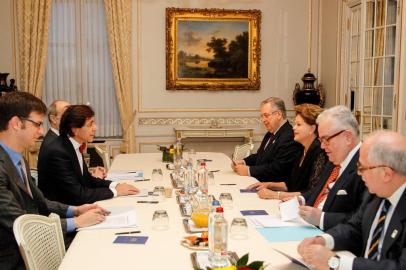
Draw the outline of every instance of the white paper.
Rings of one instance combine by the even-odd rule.
[[[144,179],[144,176],[143,171],[139,171],[135,170],[136,171],[120,171],[108,172],[106,179],[114,181],[124,181],[133,180],[135,181]]]
[[[132,207],[114,207],[107,209],[111,212],[110,215],[106,216],[106,219],[102,222],[101,223],[86,227],[82,228],[79,228],[78,231],[81,230],[107,229],[119,228],[136,227],[137,227],[137,222],[134,208]]]
[[[299,203],[297,199],[293,199],[286,201],[279,204],[281,219],[283,221],[287,221],[295,219],[299,217]]]
[[[300,218],[289,221],[282,221],[279,217],[270,215],[256,215],[254,216],[246,216],[247,220],[255,227],[260,228],[284,227],[300,227],[306,226],[315,227],[302,219]]]

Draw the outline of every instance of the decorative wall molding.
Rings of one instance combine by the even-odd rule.
[[[198,126],[206,126],[215,125],[219,126],[228,125],[232,126],[233,125],[257,125],[261,124],[259,117],[197,117],[189,118],[185,117],[169,118],[162,118],[164,117],[156,118],[147,117],[143,118],[138,118],[138,125],[142,126],[143,125],[156,125],[163,126],[161,125],[180,126],[191,126],[189,125]]]

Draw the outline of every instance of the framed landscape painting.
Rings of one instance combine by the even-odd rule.
[[[260,90],[260,34],[261,14],[260,10],[240,10],[206,9],[166,8],[166,89],[171,90]]]

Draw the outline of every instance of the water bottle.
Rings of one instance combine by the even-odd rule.
[[[199,190],[203,193],[206,194],[208,193],[208,172],[205,166],[205,162],[201,162],[200,164],[200,168],[197,173],[197,178]]]
[[[225,267],[228,263],[227,245],[228,239],[228,224],[223,214],[223,207],[218,207],[210,228],[209,227],[209,261],[213,267]],[[210,229],[212,231],[210,234]]]
[[[182,158],[183,150],[183,148],[180,138],[178,138],[176,144],[174,146],[174,161],[179,160],[183,159]]]
[[[196,190],[195,189],[195,173],[191,165],[192,164],[188,164],[185,174],[185,181],[184,185],[185,193],[188,195],[194,194]]]

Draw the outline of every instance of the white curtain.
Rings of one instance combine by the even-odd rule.
[[[73,104],[90,104],[95,111],[98,128],[97,137],[120,137],[122,133],[114,86],[111,63],[109,53],[105,14],[103,0],[53,0],[52,15],[50,26],[49,40],[48,59],[46,70],[45,87],[43,97],[48,106],[55,99],[64,99]]]

